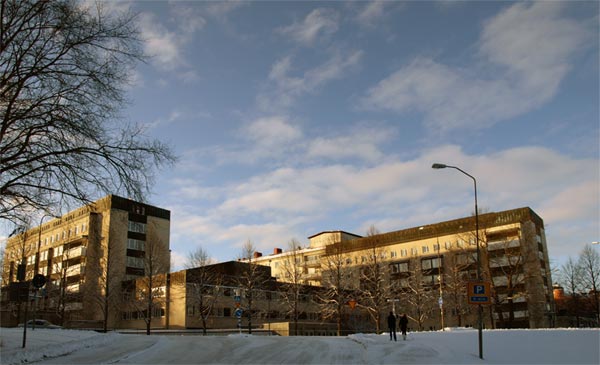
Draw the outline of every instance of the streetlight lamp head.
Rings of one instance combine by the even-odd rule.
[[[432,166],[433,169],[442,169],[447,167],[447,165],[438,163],[434,163]]]

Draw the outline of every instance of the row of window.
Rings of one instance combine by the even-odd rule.
[[[452,249],[454,247],[461,248],[465,248],[467,245],[467,241],[460,239],[455,242],[450,241],[446,241],[444,244],[445,249],[448,250]],[[421,246],[421,254],[426,254],[432,252],[439,252],[441,248],[440,243],[434,243],[431,245],[425,245]],[[400,256],[397,251],[391,251],[390,255],[391,258],[404,257],[408,257],[408,249],[400,249]],[[410,253],[413,257],[419,255],[419,249],[416,247],[412,247],[410,249]],[[471,238],[468,243],[470,245],[475,245],[475,239]]]
[[[147,309],[142,311],[134,311],[122,312],[120,317],[124,320],[133,320],[142,319],[146,318]],[[152,318],[160,318],[165,316],[165,309],[163,308],[153,308],[152,311]]]
[[[429,270],[441,267],[442,263],[442,259],[437,257],[435,258],[427,258],[421,260],[421,270]],[[390,264],[391,272],[394,273],[405,273],[409,272],[410,268],[409,261],[403,262]]]

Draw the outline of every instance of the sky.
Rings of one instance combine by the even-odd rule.
[[[479,359],[478,332],[472,329],[448,328],[444,331],[408,333],[406,341],[389,342],[389,332],[381,335],[369,334],[355,334],[342,337],[296,336],[261,336],[242,334],[223,336],[211,336],[139,335],[112,333],[103,334],[91,331],[37,329],[27,331],[26,349],[22,349],[22,328],[2,328],[0,335],[2,342],[2,363],[9,365],[35,362],[41,364],[110,364],[115,363],[138,364],[241,364],[471,364],[598,364],[600,357],[598,346],[600,333],[597,329],[505,330],[483,331],[482,340],[483,360]]]
[[[469,216],[474,214],[473,181],[455,169],[432,170],[433,162],[458,166],[476,178],[479,209],[489,213],[529,206],[544,219],[550,257],[555,266],[579,254],[585,244],[600,240],[599,5],[597,1],[564,1],[517,2],[503,1],[389,1],[357,2],[292,1],[224,2],[176,1],[123,1],[103,3],[113,11],[135,11],[148,61],[133,69],[127,95],[129,103],[122,113],[123,119],[144,125],[148,138],[158,138],[172,146],[179,159],[175,166],[159,171],[148,203],[171,210],[172,271],[183,268],[189,253],[202,246],[217,262],[238,259],[243,244],[250,240],[262,254],[272,253],[275,247],[286,249],[292,238],[307,246],[308,237],[323,231],[341,230],[364,236],[371,225],[383,233]]]
[[[135,69],[124,118],[145,125],[147,135],[171,144],[179,158],[177,165],[159,172],[149,203],[171,210],[171,245],[174,269],[182,269],[189,253],[202,246],[217,262],[239,258],[242,245],[249,240],[263,254],[272,253],[275,247],[286,248],[292,238],[307,246],[309,236],[323,231],[342,230],[364,236],[371,225],[383,233],[472,215],[474,211],[473,181],[456,170],[432,170],[431,164],[437,162],[460,167],[477,179],[479,209],[487,213],[529,206],[544,219],[550,256],[557,266],[600,237],[599,106],[599,5],[597,1],[542,2],[477,1],[449,2],[428,1],[320,2],[189,2],[136,1],[112,3],[114,8],[136,11],[148,61]]]

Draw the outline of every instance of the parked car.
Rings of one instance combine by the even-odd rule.
[[[63,327],[53,324],[50,322],[46,320],[40,319],[35,319],[35,320],[31,320],[27,321],[27,324],[28,328],[33,328],[34,322],[35,321],[35,328],[36,328],[59,329]],[[22,323],[18,325],[20,326],[18,327],[23,327],[23,323]]]

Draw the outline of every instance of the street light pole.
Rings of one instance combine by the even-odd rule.
[[[473,180],[474,186],[475,214],[476,245],[476,251],[477,281],[481,280],[481,263],[480,256],[479,233],[478,206],[477,197],[477,185],[475,177],[466,172],[458,167],[439,163],[434,163],[431,168],[435,169],[452,168],[457,170],[469,177]],[[478,304],[478,331],[479,353],[479,358],[483,360],[482,333],[482,313],[483,309],[481,304]]]

